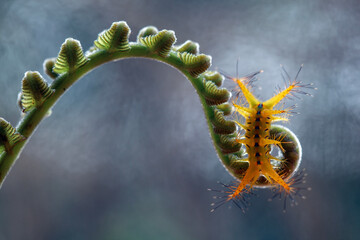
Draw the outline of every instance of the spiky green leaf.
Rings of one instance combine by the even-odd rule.
[[[130,48],[128,40],[129,35],[131,31],[126,22],[122,21],[118,22],[116,22],[112,24],[110,28],[106,30],[99,34],[98,39],[94,41],[95,46],[100,49],[110,51],[108,52],[121,51],[126,51],[130,50]]]
[[[85,58],[80,42],[74,39],[70,38],[68,38],[62,45],[54,66],[53,71],[56,73],[60,74],[68,72],[72,72],[84,65],[88,60]]]
[[[176,40],[175,34],[174,31],[168,30],[163,30],[161,31],[155,35],[150,35],[139,39],[139,42],[148,47],[152,50],[151,51],[159,55],[159,56],[166,57],[168,56],[172,47]]]
[[[198,55],[194,55],[190,53],[186,52],[180,53],[179,51],[178,56],[183,63],[185,67],[190,74],[191,76],[196,77],[207,70],[210,67],[211,63],[211,57],[203,54]]]
[[[53,91],[39,73],[39,72],[34,71],[36,72],[27,71],[29,72],[26,72],[24,77],[22,81],[22,91],[20,97],[20,105],[22,109],[23,112],[26,112],[30,110],[34,107],[38,107],[41,106],[46,99],[53,94]]]
[[[2,118],[0,118],[0,153],[4,151],[9,152],[11,152],[12,147],[17,143],[25,139],[26,138],[16,132],[15,128],[12,127],[11,124],[4,119]]]
[[[199,44],[195,42],[188,40],[186,42],[179,46],[175,46],[173,50],[181,53],[185,52],[190,53],[195,55],[199,53]]]

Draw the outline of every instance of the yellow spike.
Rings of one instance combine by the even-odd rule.
[[[289,193],[291,190],[290,186],[285,182],[273,168],[270,163],[264,162],[264,163],[262,166],[262,173],[267,177],[265,178],[270,178],[272,179],[284,188],[285,191]]]
[[[249,117],[251,115],[252,111],[252,109],[241,106],[234,103],[233,104],[234,108],[235,106],[235,111],[237,112],[245,118]]]
[[[269,115],[274,115],[286,113],[289,112],[285,109],[286,110],[276,110],[268,109],[264,109],[263,112]]]
[[[257,171],[257,173],[255,173],[253,179],[252,179],[250,184],[250,188],[252,188],[252,187],[256,182],[260,176],[260,171]]]
[[[236,109],[235,111],[245,118],[245,119],[249,117],[251,115],[249,113],[245,112],[240,109]]]
[[[285,122],[289,121],[289,119],[285,117],[272,117],[272,121],[274,122],[279,121],[285,121]]]
[[[250,106],[250,108],[256,106],[260,103],[254,95],[249,91],[245,85],[241,80],[241,77],[240,79],[234,78],[232,78],[233,81],[237,83],[244,95],[246,99]]]
[[[252,142],[252,140],[248,139],[236,139],[236,142],[244,144],[246,144],[250,145]]]
[[[268,175],[266,173],[262,172],[263,175],[270,184],[273,184],[273,182],[272,178]]]
[[[245,128],[246,130],[245,125],[241,124],[239,121],[233,120],[235,123],[243,129],[245,130]]]
[[[250,164],[248,169],[247,169],[244,177],[241,181],[236,189],[235,189],[233,193],[228,196],[228,200],[230,200],[236,198],[246,187],[246,185],[250,184],[255,177],[258,176],[259,172],[258,168],[254,165]]]
[[[240,109],[245,112],[250,113],[254,112],[253,111],[253,109],[238,105],[239,104],[233,103],[233,105],[236,109]]]
[[[249,163],[249,159],[247,158],[243,159],[238,159],[232,162],[231,165],[231,166],[235,165],[239,163]]]
[[[277,145],[284,153],[285,151],[281,144],[283,143],[287,143],[286,142],[282,142],[278,140],[270,139],[261,139],[260,142],[260,146],[262,146],[270,144]]]
[[[295,88],[297,87],[295,80],[290,86],[276,95],[270,99],[266,101],[263,103],[264,107],[264,108],[271,109],[275,106],[287,95]]]
[[[270,159],[281,162],[286,162],[286,159],[280,159],[275,157],[271,155],[270,154]]]
[[[272,144],[276,145],[281,144],[281,141],[276,140],[272,139],[267,139],[264,138],[260,139],[260,145],[262,146],[270,144]]]

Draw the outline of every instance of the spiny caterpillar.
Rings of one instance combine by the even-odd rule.
[[[290,81],[285,90],[280,91],[274,96],[266,101],[262,102],[255,97],[250,91],[251,83],[254,78],[260,71],[246,77],[240,78],[226,77],[237,83],[240,90],[236,93],[242,97],[239,97],[232,102],[236,113],[245,119],[245,121],[235,121],[240,129],[236,137],[236,142],[243,144],[246,148],[246,158],[244,154],[239,158],[231,161],[227,168],[231,174],[235,176],[238,180],[235,185],[231,185],[221,184],[227,189],[224,191],[216,191],[227,194],[224,196],[215,196],[214,199],[221,199],[220,201],[212,204],[213,207],[212,211],[229,201],[233,201],[238,207],[244,211],[247,203],[247,197],[254,186],[270,185],[275,193],[273,198],[279,196],[284,196],[284,212],[286,207],[286,199],[289,198],[292,203],[296,203],[294,197],[297,196],[303,197],[300,192],[303,188],[296,186],[299,183],[304,182],[305,175],[303,171],[297,174],[294,174],[301,159],[301,149],[296,149],[295,154],[296,163],[288,156],[276,157],[271,154],[272,146],[278,147],[280,152],[285,153],[292,147],[284,146],[288,144],[301,148],[296,136],[291,131],[284,127],[271,125],[278,121],[289,121],[288,116],[291,114],[294,107],[283,109],[283,105],[278,107],[284,98],[288,98],[297,93],[311,95],[301,90],[307,88],[313,89],[312,84],[303,84],[297,80],[298,75],[303,66],[301,66],[294,80],[292,82],[284,68],[283,70],[287,75]],[[287,164],[292,165],[297,165],[289,171]],[[280,128],[277,132],[281,134],[274,134],[274,128]]]

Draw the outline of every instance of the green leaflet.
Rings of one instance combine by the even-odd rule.
[[[53,94],[53,89],[52,91],[46,82],[39,73],[35,71],[36,72],[27,71],[29,72],[26,72],[24,77],[22,81],[22,91],[19,98],[20,102],[20,108],[21,106],[23,112],[26,112],[30,110],[34,107],[38,107],[42,105],[45,99],[46,99]]]
[[[0,153],[4,152],[2,151],[11,152],[12,147],[16,144],[16,143],[25,139],[26,138],[16,132],[15,128],[12,127],[11,124],[4,119],[2,118],[0,118]]]
[[[214,127],[214,132],[220,134],[230,134],[236,131],[236,127],[235,122],[226,120],[224,117],[224,113],[221,111],[215,108],[213,114],[214,112],[214,114],[211,119],[211,121]]]
[[[85,64],[88,60],[85,58],[80,42],[74,39],[70,38],[68,38],[62,45],[59,53],[55,63],[53,71],[56,73],[60,74],[68,72],[71,73]]]
[[[226,103],[222,104],[215,106],[220,110],[222,111],[225,116],[229,115],[233,112],[233,108],[232,105],[229,104],[229,103]]]
[[[179,46],[175,46],[173,50],[181,53],[185,52],[190,53],[195,55],[199,53],[199,44],[195,42],[188,40],[185,43]]]
[[[227,102],[230,97],[230,94],[227,89],[223,88],[219,89],[212,81],[208,81],[204,80],[204,86],[205,88],[203,94],[206,100],[209,105],[216,105],[221,104]]]
[[[110,29],[106,30],[99,34],[98,39],[94,41],[95,46],[100,49],[110,51],[108,52],[121,51],[126,51],[130,50],[130,48],[128,40],[129,35],[131,31],[126,22],[122,21],[118,22],[116,22],[111,25]]]
[[[168,56],[173,45],[176,41],[176,39],[174,31],[164,30],[161,31],[155,35],[149,35],[145,37],[141,37],[138,39],[140,43],[150,48],[152,52],[153,52],[162,57],[166,57]]]
[[[211,57],[207,55],[202,54],[198,55],[196,55],[186,52],[178,52],[178,56],[180,59],[184,64],[184,66],[190,74],[191,76],[196,77],[207,70],[210,67],[211,63]]]
[[[214,71],[207,71],[204,73],[204,77],[208,80],[213,82],[219,87],[221,86],[225,78],[218,72]]]
[[[220,135],[220,136],[219,140],[218,145],[221,149],[221,150],[224,154],[235,153],[239,151],[241,146],[241,144],[236,142],[235,140],[236,140],[235,136],[233,137],[230,136],[232,135]]]
[[[158,33],[158,29],[156,27],[152,26],[148,26],[143,28],[139,31],[137,38],[137,41],[140,42],[140,39],[143,38],[144,38],[151,35],[156,35]]]

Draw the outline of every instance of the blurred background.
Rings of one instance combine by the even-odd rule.
[[[200,52],[213,56],[212,69],[218,68],[235,76],[237,58],[239,58],[239,76],[263,69],[254,91],[263,101],[272,96],[276,86],[283,86],[279,65],[283,64],[291,76],[295,76],[301,64],[305,64],[298,80],[317,85],[312,97],[305,97],[289,104],[297,103],[299,115],[293,116],[286,126],[296,133],[303,146],[302,166],[309,173],[307,185],[313,187],[306,200],[300,200],[299,205],[282,212],[282,201],[268,202],[271,192],[266,190],[256,192],[258,196],[251,199],[251,206],[245,214],[235,207],[225,206],[210,214],[212,194],[207,188],[218,188],[217,181],[230,182],[232,178],[221,165],[212,144],[198,97],[188,80],[176,70],[161,63],[145,59],[129,59],[107,64],[95,70],[75,84],[55,106],[52,115],[41,123],[0,190],[0,240],[35,239],[180,239],[358,239],[360,222],[360,163],[359,159],[360,91],[360,6],[357,1],[222,1],[204,0],[200,1],[90,0],[33,0],[1,0],[0,6],[0,116],[16,125],[21,115],[16,102],[24,72],[29,70],[42,72],[43,59],[57,56],[60,46],[68,36],[81,41],[84,51],[92,46],[97,34],[111,25],[115,21],[125,20],[133,31],[129,39],[135,42],[138,31],[144,26],[153,25],[160,29],[175,30],[178,45],[189,39],[200,43]],[[233,84],[225,82],[225,86],[232,88]]]

